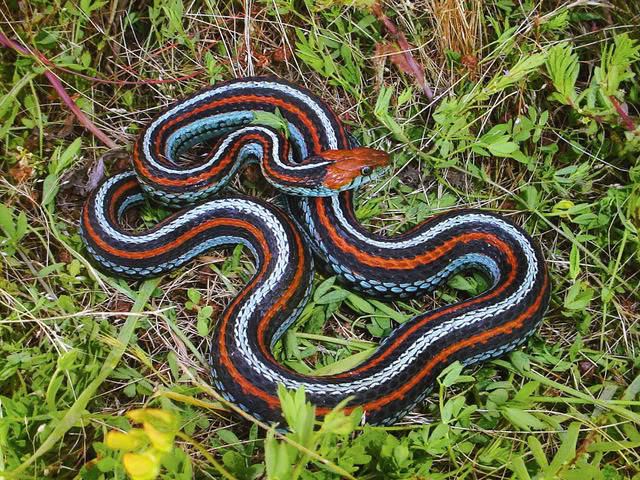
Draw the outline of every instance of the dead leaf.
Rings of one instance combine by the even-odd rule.
[[[462,56],[461,61],[461,62],[466,68],[472,74],[476,72],[478,64],[478,59],[476,56],[467,54]]]
[[[418,188],[421,184],[421,175],[419,169],[411,166],[406,166],[400,174],[400,180],[406,185],[413,188]]]
[[[242,173],[243,177],[247,179],[250,182],[254,184],[262,180],[262,176],[261,171],[259,166],[255,164],[251,164],[246,167]]]
[[[398,45],[387,41],[383,46],[382,50],[392,63],[403,72],[413,76],[413,70],[409,63],[406,55],[401,50]]]
[[[291,52],[289,48],[284,44],[274,49],[272,57],[275,62],[284,63],[288,61],[291,56]]]
[[[263,70],[267,68],[270,64],[271,63],[271,59],[269,55],[255,53],[254,56],[256,60],[256,64],[255,62],[256,67]]]
[[[20,160],[16,166],[8,169],[9,175],[14,179],[16,183],[20,184],[33,177],[34,169],[28,165],[26,161]]]
[[[69,114],[65,119],[62,127],[54,136],[57,138],[65,138],[69,136],[73,133],[74,122],[76,117],[72,114]]]
[[[393,52],[391,61],[399,67],[404,72],[414,77],[421,87],[429,100],[433,99],[433,93],[430,87],[426,85],[423,69],[418,63],[411,52],[414,48],[407,42],[404,32],[398,30],[394,23],[385,15],[379,4],[373,4],[370,9],[383,24],[387,30],[394,38],[397,42],[397,56]],[[398,59],[402,56],[402,60]]]
[[[82,194],[85,195],[94,190],[95,188],[104,176],[104,162],[112,157],[116,157],[116,171],[121,171],[129,168],[129,159],[130,155],[125,148],[115,148],[107,151],[97,158],[89,168],[87,173],[88,177],[87,183],[82,189]]]
[[[73,259],[70,253],[65,249],[60,249],[57,255],[57,259],[61,262],[66,264],[70,263]]]

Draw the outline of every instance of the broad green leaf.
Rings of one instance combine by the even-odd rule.
[[[208,317],[204,316],[198,315],[196,324],[197,330],[199,335],[205,337],[209,335],[210,328],[209,325],[209,321]]]
[[[180,373],[180,369],[179,365],[178,358],[175,352],[171,350],[167,355],[167,358],[174,383],[177,383],[181,376]]]
[[[58,357],[57,364],[57,368],[63,371],[70,369],[78,356],[79,350],[74,348],[64,353]]]
[[[336,277],[332,276],[323,281],[316,289],[314,293],[314,301],[316,301],[327,293],[335,283]]]
[[[348,294],[347,301],[351,304],[353,308],[360,312],[368,314],[372,314],[375,312],[375,308],[366,300],[362,299],[360,296],[353,294]]]
[[[318,298],[314,298],[315,302],[320,305],[334,303],[342,301],[346,299],[351,293],[347,290],[341,288],[337,288],[331,291]]]
[[[538,191],[534,185],[525,185],[521,190],[520,196],[528,210],[533,211],[537,209],[539,204],[539,195]]]
[[[369,299],[368,302],[373,305],[379,310],[385,314],[390,317],[395,321],[399,323],[404,323],[411,318],[409,315],[399,312],[391,307],[387,304],[375,299]]]
[[[628,450],[632,450],[640,448],[640,441],[632,441],[618,440],[616,441],[600,441],[597,443],[591,444],[587,447],[587,451],[592,452],[618,452]]]
[[[514,455],[511,460],[508,466],[512,470],[519,480],[530,480],[531,478],[528,472],[522,457],[518,455]]]
[[[544,423],[530,413],[520,409],[511,407],[503,407],[502,411],[504,416],[515,426],[524,430],[529,431],[533,428],[539,430],[544,428]]]
[[[225,428],[225,429],[216,430],[216,434],[224,444],[231,445],[239,444],[240,440],[235,433],[230,430]],[[235,446],[238,448],[238,445]]]
[[[543,449],[542,445],[538,439],[535,436],[531,435],[527,438],[528,445],[530,450],[539,466],[543,469],[547,469],[549,465],[548,461]]]
[[[45,208],[49,208],[53,203],[57,194],[59,189],[58,178],[55,174],[50,174],[45,177],[43,184],[42,204]]]
[[[590,288],[582,282],[575,282],[569,289],[565,296],[564,305],[567,310],[580,311],[585,309],[590,303],[595,293],[593,289]]]
[[[11,209],[4,204],[0,203],[0,227],[4,232],[7,237],[13,241],[16,237],[16,227],[14,223],[14,217],[12,209]]]
[[[342,373],[352,369],[359,365],[371,356],[376,351],[377,347],[372,347],[372,348],[364,350],[325,366],[319,368],[313,371],[310,375],[332,375]]]
[[[291,462],[295,457],[295,452],[289,452],[290,447],[283,442],[278,442],[275,438],[275,429],[270,429],[265,440],[265,460],[267,476],[268,480],[286,480],[293,477]]]
[[[55,157],[55,153],[51,160],[51,164],[49,168],[50,173],[58,177],[62,171],[70,165],[72,161],[75,157],[80,149],[82,142],[81,137],[77,137],[63,152],[57,160]],[[58,151],[56,149],[56,154]]]
[[[527,403],[531,403],[529,397],[536,392],[539,386],[539,382],[531,381],[523,385],[518,391],[514,397],[515,402]]]
[[[552,474],[557,472],[561,467],[575,457],[576,448],[580,427],[580,422],[572,422],[569,427],[558,450],[549,467],[548,472]]]
[[[524,372],[530,370],[530,360],[528,355],[523,352],[519,350],[515,350],[509,354],[509,358],[511,362],[519,372]]]
[[[72,313],[76,311],[76,307],[71,297],[67,295],[61,295],[58,299],[58,305],[67,313]]]
[[[445,403],[441,410],[441,417],[443,423],[449,423],[452,419],[457,417],[460,411],[465,404],[465,398],[462,396],[456,396]]]
[[[475,291],[475,287],[461,274],[457,274],[452,277],[447,281],[447,285],[452,288],[462,291],[467,292]]]
[[[514,153],[514,152],[518,150],[518,146],[516,143],[508,141],[501,141],[498,143],[494,143],[487,145],[487,147],[491,154],[501,157],[507,157]]]
[[[193,288],[189,288],[187,291],[187,295],[190,300],[196,305],[200,302],[201,296],[200,292]]]
[[[460,362],[456,361],[450,365],[445,368],[438,378],[439,382],[444,386],[448,388],[455,384],[458,380],[464,367]]]
[[[578,276],[580,272],[580,252],[577,247],[577,243],[573,241],[569,259],[569,279],[575,280]]]
[[[288,122],[285,120],[278,108],[274,113],[262,111],[254,111],[253,114],[254,117],[251,123],[253,124],[270,126],[275,129],[283,133],[285,137],[289,136]]]

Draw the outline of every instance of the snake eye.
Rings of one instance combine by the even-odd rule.
[[[366,176],[372,173],[372,167],[368,166],[363,166],[361,170],[361,175]]]

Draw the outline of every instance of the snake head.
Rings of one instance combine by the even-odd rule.
[[[383,151],[364,147],[358,147],[353,149],[335,150],[327,150],[321,153],[319,156],[332,162],[327,166],[326,174],[323,181],[323,185],[330,190],[339,191],[350,188],[354,188],[370,180],[378,177],[385,172],[391,161],[389,154]]]

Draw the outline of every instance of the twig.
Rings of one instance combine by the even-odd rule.
[[[374,13],[384,25],[389,32],[396,40],[402,52],[398,53],[403,55],[409,67],[419,83],[422,87],[425,94],[429,100],[433,100],[433,92],[430,87],[426,84],[424,74],[421,67],[420,67],[411,53],[412,48],[407,41],[404,32],[398,30],[394,23],[386,16],[378,4],[374,4],[371,8]]]
[[[70,97],[66,91],[60,80],[55,73],[49,69],[48,62],[43,62],[41,56],[32,53],[28,48],[4,35],[0,30],[0,43],[24,55],[31,56],[39,60],[44,63],[46,70],[43,72],[62,100],[74,114],[78,118],[79,122],[83,125],[109,148],[117,148],[118,145],[97,127],[91,121]]]
[[[611,102],[620,116],[627,129],[632,132],[635,131],[635,126],[633,122],[627,113],[623,110],[621,106],[615,98],[614,96],[610,95],[609,98]]]

